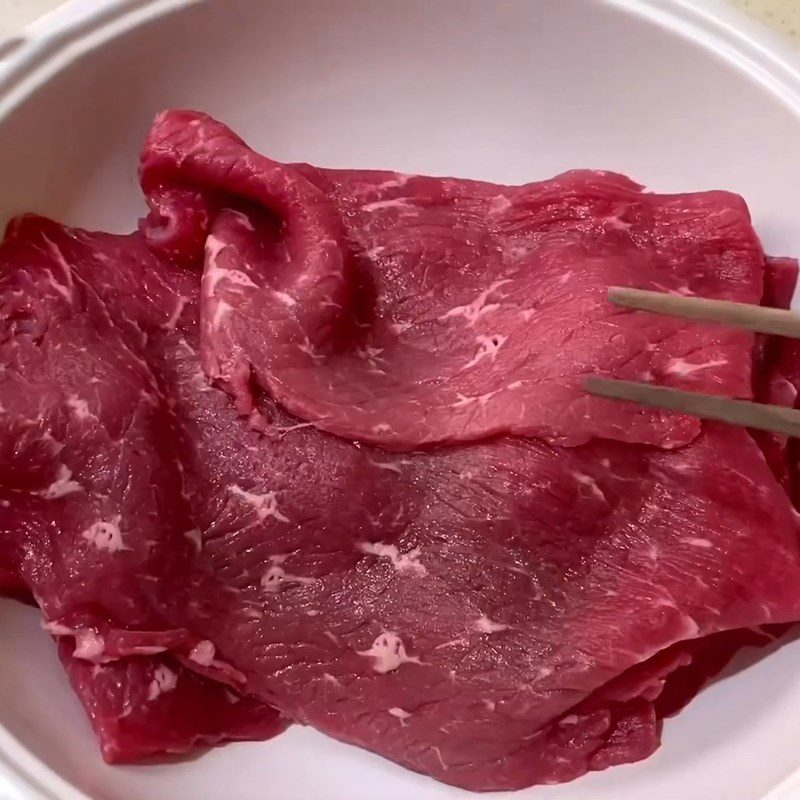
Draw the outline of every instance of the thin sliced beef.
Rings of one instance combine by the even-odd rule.
[[[695,439],[700,429],[696,420],[589,397],[580,389],[583,378],[592,372],[743,397],[751,396],[751,334],[622,311],[605,303],[606,289],[615,283],[758,304],[762,294],[763,254],[742,198],[722,192],[670,196],[651,194],[621,175],[574,171],[545,182],[514,186],[371,171],[324,170],[305,165],[285,165],[256,154],[226,127],[202,114],[170,111],[157,119],[142,157],[142,183],[153,212],[142,227],[153,246],[189,263],[205,249],[200,315],[202,364],[207,375],[228,388],[245,414],[254,410],[254,382],[297,417],[344,437],[406,451],[435,443],[463,442],[503,433],[539,436],[560,444],[580,444],[595,436],[672,448]]]
[[[800,364],[800,351],[792,342],[776,336],[758,336],[755,350],[756,366],[754,373],[754,396],[757,401],[793,408],[797,401],[798,391],[791,377]],[[783,258],[768,258],[766,264],[764,294],[761,305],[785,309],[790,309],[798,277],[798,263],[795,259]],[[787,436],[761,431],[752,431],[751,434],[759,444],[774,473],[786,491],[792,494],[789,450],[795,446]]]
[[[535,439],[501,437],[424,452],[395,453],[328,434],[285,412],[256,386],[249,418],[207,380],[203,367],[203,297],[198,302],[198,276],[148,251],[141,238],[89,234],[28,217],[15,225],[1,250],[0,403],[0,550],[38,600],[51,631],[67,638],[72,656],[95,665],[123,664],[134,655],[157,655],[268,704],[295,720],[449,783],[473,789],[504,789],[572,779],[588,771],[645,757],[658,745],[661,717],[680,704],[658,699],[698,689],[684,679],[696,646],[721,632],[790,621],[800,617],[800,566],[797,516],[748,433],[708,424],[689,446],[672,451],[603,440],[565,450]],[[244,227],[243,218],[224,213],[217,218]],[[249,225],[262,225],[260,211],[250,212]]]
[[[288,722],[274,709],[254,699],[238,695],[219,683],[203,678],[169,657],[133,657],[100,665],[75,657],[73,641],[62,637],[59,649],[61,659],[73,688],[86,710],[98,739],[104,759],[110,763],[127,763],[158,756],[185,754],[199,747],[211,747],[227,741],[258,740],[269,739],[284,730]]]
[[[10,593],[21,588],[22,584],[14,569],[9,565],[0,560],[0,593]]]
[[[795,408],[800,407],[800,341],[789,339],[776,339],[771,341],[767,354],[768,358],[762,380],[762,397],[764,401]],[[796,506],[800,509],[800,452],[797,439],[771,434],[761,434],[758,439],[764,449],[767,457]]]
[[[718,429],[679,460],[650,461],[651,454],[622,455],[612,444],[578,450],[574,462],[561,453],[510,441],[429,458],[421,472],[391,459],[378,468],[399,467],[410,485],[427,489],[415,505],[401,491],[411,523],[392,530],[398,501],[383,502],[391,511],[352,526],[349,536],[333,539],[330,524],[346,526],[344,512],[325,526],[321,546],[291,533],[268,549],[258,528],[242,540],[240,529],[255,520],[230,519],[225,496],[219,497],[217,512],[198,525],[211,533],[205,552],[235,579],[238,566],[231,552],[253,553],[253,583],[235,583],[251,602],[266,616],[250,623],[256,651],[270,652],[264,686],[291,715],[338,737],[375,749],[413,768],[470,788],[513,788],[536,782],[570,779],[604,762],[594,755],[617,739],[617,761],[634,760],[651,752],[659,737],[654,695],[641,696],[639,680],[629,684],[628,670],[649,656],[678,642],[728,627],[742,628],[769,621],[760,602],[752,617],[735,619],[740,594],[752,602],[755,575],[774,554],[757,533],[771,527],[789,544],[791,564],[796,565],[794,517],[747,435]],[[246,489],[258,498],[275,491],[276,513],[285,516],[268,526],[275,532],[292,524],[292,488],[270,476],[299,473],[293,463],[276,465]],[[750,499],[725,512],[731,493],[747,499],[753,485],[771,486],[769,502],[781,506],[781,521],[765,526],[751,518]],[[315,671],[300,663],[287,670],[284,631],[301,629],[294,649],[310,645]],[[342,491],[315,506],[305,493],[301,499],[302,512],[324,515],[326,505],[342,509],[353,484],[338,479]],[[222,630],[203,627],[202,632],[239,666],[247,648],[221,642]],[[796,616],[796,574],[781,591],[783,620]],[[748,529],[760,555],[745,577],[740,571],[753,552],[739,537]],[[281,600],[265,607],[258,602],[259,588],[281,587]],[[633,695],[605,698],[605,685],[622,672],[618,685]],[[258,460],[226,478],[229,484],[257,474]],[[195,428],[195,442],[202,428],[218,441],[222,433],[208,417]],[[288,433],[309,454],[311,432],[301,429]],[[383,564],[349,561],[347,549],[363,551]],[[360,502],[368,506],[368,477],[359,470]],[[720,463],[737,470],[732,485],[719,478]],[[382,712],[403,718],[402,731],[387,726]],[[371,657],[380,681],[352,654]],[[676,498],[690,480],[697,481],[696,495]],[[576,716],[582,725],[564,732],[560,720]],[[724,563],[726,589],[714,579]],[[742,471],[740,462],[757,464],[755,472]],[[353,571],[339,582],[331,571]],[[303,612],[321,625],[301,624]],[[227,618],[216,606],[209,619]],[[207,463],[211,450],[199,453],[198,462]],[[750,553],[735,556],[737,541]]]

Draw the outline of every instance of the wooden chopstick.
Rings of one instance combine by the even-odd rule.
[[[800,438],[800,410],[774,405],[756,403],[644,383],[592,376],[586,379],[585,388],[591,394],[720,421],[736,425],[778,433]],[[800,339],[800,316],[790,311],[740,303],[687,296],[623,287],[611,287],[608,291],[609,301],[617,306],[704,322],[711,322],[760,333]]]
[[[621,287],[611,287],[608,291],[608,300],[617,306],[705,322],[713,322],[757,332],[793,338],[800,338],[800,315],[784,310],[733,302],[670,294],[652,291]]]
[[[629,381],[590,376],[585,380],[585,388],[590,394],[683,413],[702,418],[716,420],[750,428],[785,434],[794,437],[800,437],[800,411],[782,406],[755,403],[700,393],[688,392],[676,389]]]

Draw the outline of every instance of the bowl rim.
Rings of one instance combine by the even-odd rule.
[[[53,76],[85,54],[134,28],[168,14],[213,0],[68,0],[64,4],[31,25],[19,34],[0,42],[0,126],[8,115]],[[782,101],[800,119],[800,48],[733,6],[730,0],[586,0],[610,6],[621,12],[644,18],[673,33],[687,38],[737,64]],[[0,723],[0,790],[8,787],[22,800],[92,800],[40,760]],[[763,800],[798,800],[800,796],[800,756],[797,770],[767,793]]]

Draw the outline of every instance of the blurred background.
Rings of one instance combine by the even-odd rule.
[[[800,0],[728,0],[745,11],[762,20],[772,27],[793,38],[800,44]],[[62,4],[65,0],[0,0],[0,37],[11,35],[43,14]]]

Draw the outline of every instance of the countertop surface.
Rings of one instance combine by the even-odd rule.
[[[742,8],[774,28],[792,37],[799,46],[800,44],[800,0],[732,0],[733,4]]]
[[[730,0],[733,4],[742,8],[774,28],[791,37],[800,45],[800,0]],[[14,33],[41,15],[62,4],[65,0],[0,0],[0,37]]]

